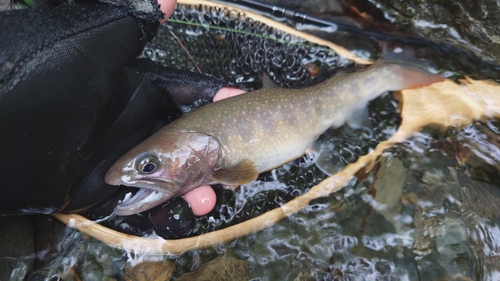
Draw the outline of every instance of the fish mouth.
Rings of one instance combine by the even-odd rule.
[[[145,179],[141,178],[135,179],[131,179],[128,176],[122,177],[112,183],[112,184],[130,186],[139,188],[139,191],[132,196],[128,195],[114,208],[114,213],[120,216],[128,216],[143,212],[166,202],[175,196],[181,189],[173,182],[165,179],[153,179],[149,178]],[[106,182],[111,185],[111,182]]]
[[[114,213],[120,216],[127,216],[132,215],[146,211],[150,209],[166,202],[175,196],[173,193],[167,193],[148,188],[140,188],[138,192],[135,195],[128,197],[127,194],[123,201],[118,204],[114,209]]]

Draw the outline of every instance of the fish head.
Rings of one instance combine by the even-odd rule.
[[[105,177],[106,184],[115,185],[123,185],[141,188],[139,192],[134,196],[118,205],[114,212],[120,215],[128,215],[144,211],[163,203],[176,196],[181,195],[199,186],[210,182],[210,175],[216,167],[219,157],[219,142],[212,136],[206,134],[193,132],[174,132],[161,130],[137,146],[120,158],[108,171]]]

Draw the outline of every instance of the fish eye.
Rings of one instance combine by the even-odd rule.
[[[147,163],[142,166],[142,172],[145,173],[149,173],[153,172],[156,168],[156,165],[152,163]]]
[[[151,156],[146,156],[140,161],[139,161],[137,169],[140,172],[144,174],[149,174],[154,172],[158,167],[158,162],[156,158]]]

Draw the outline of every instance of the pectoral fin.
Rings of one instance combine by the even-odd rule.
[[[236,186],[250,182],[255,181],[259,173],[258,173],[253,162],[247,159],[244,159],[233,166],[221,168],[216,170],[212,173],[212,180],[220,183],[226,185]]]

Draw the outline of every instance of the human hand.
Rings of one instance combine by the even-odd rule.
[[[158,2],[160,5],[160,7],[161,11],[165,14],[164,18],[160,21],[160,24],[162,24],[166,22],[167,20],[172,14],[175,8],[176,4],[176,0],[158,0]]]

